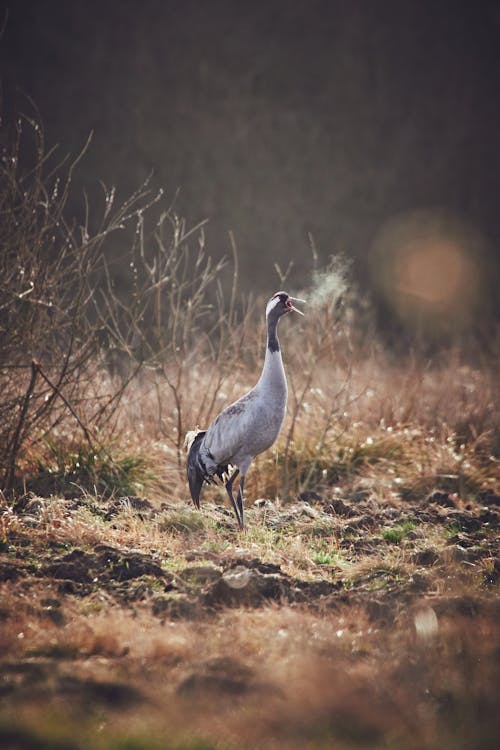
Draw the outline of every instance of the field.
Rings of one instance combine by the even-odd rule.
[[[206,491],[201,513],[190,506],[182,468],[176,469],[175,452],[154,430],[147,386],[134,386],[122,407],[121,446],[142,456],[144,476],[136,494],[106,496],[74,487],[48,498],[28,489],[3,502],[3,538],[0,558],[2,673],[1,745],[10,748],[272,748],[277,747],[494,748],[498,737],[499,659],[498,534],[499,524],[498,465],[488,421],[494,419],[493,378],[457,363],[425,372],[395,370],[374,361],[352,365],[348,387],[338,373],[320,370],[342,414],[325,407],[319,384],[296,375],[289,417],[277,447],[257,460],[247,483],[247,529],[239,533],[221,487]],[[308,318],[301,322],[287,320],[281,336],[285,348],[307,334]],[[163,412],[175,414],[174,401],[166,398]],[[369,390],[353,382],[369,378]],[[128,410],[137,426],[125,425]]]
[[[223,406],[245,392],[258,378],[264,349],[263,299],[243,299],[238,291],[236,249],[228,284],[227,267],[213,265],[205,254],[202,227],[191,230],[171,214],[163,214],[150,236],[144,227],[144,212],[156,206],[142,194],[115,215],[109,192],[102,224],[93,239],[62,221],[66,191],[49,191],[40,178],[27,190],[2,195],[3,214],[14,217],[4,236],[2,257],[0,463],[3,490],[0,497],[0,745],[7,750],[195,750],[252,748],[494,750],[500,733],[500,617],[498,537],[500,513],[500,454],[498,356],[494,345],[486,348],[389,348],[379,341],[369,309],[337,261],[320,270],[314,252],[311,276],[303,286],[305,318],[286,316],[279,329],[289,386],[288,414],[278,443],[252,464],[246,486],[246,530],[239,532],[222,487],[206,488],[200,513],[190,503],[185,476],[184,432],[207,425]],[[130,219],[137,228],[129,257],[130,297],[118,293],[101,242]],[[43,245],[52,231],[64,240],[58,255]],[[15,236],[17,266],[5,250]],[[286,275],[277,269],[277,287],[287,287]],[[9,185],[21,179],[8,163]]]

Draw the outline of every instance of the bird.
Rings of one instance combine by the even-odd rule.
[[[240,530],[244,530],[243,494],[246,475],[254,458],[272,446],[278,436],[285,416],[287,397],[287,384],[277,332],[277,328],[280,318],[293,311],[303,315],[301,311],[295,307],[295,303],[304,303],[302,299],[292,297],[283,290],[272,295],[266,306],[267,341],[264,361],[260,377],[255,386],[238,400],[228,406],[217,416],[206,430],[191,430],[186,435],[185,445],[187,449],[187,476],[192,500],[196,508],[200,510],[200,496],[203,484],[216,483],[215,476],[224,484],[237,520]],[[233,484],[239,473],[240,477],[237,498],[233,493]]]

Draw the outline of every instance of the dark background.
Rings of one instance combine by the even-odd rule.
[[[373,248],[387,224],[423,210],[425,215],[445,217],[447,225],[466,227],[466,234],[476,238],[466,251],[482,273],[473,316],[483,322],[498,315],[498,263],[496,253],[500,238],[500,3],[484,0],[478,3],[394,0],[259,0],[240,2],[233,0],[103,0],[99,3],[70,0],[11,0],[0,49],[4,112],[28,108],[24,92],[39,106],[48,144],[59,143],[62,153],[78,153],[92,129],[92,147],[78,169],[79,184],[97,196],[98,180],[116,186],[121,197],[134,190],[151,171],[170,199],[175,198],[176,211],[193,223],[208,217],[207,248],[215,257],[229,252],[228,230],[232,230],[239,250],[242,288],[270,293],[280,285],[272,263],[285,267],[294,259],[289,286],[300,289],[312,265],[308,237],[311,232],[323,262],[338,252],[354,259],[354,272],[363,289],[378,291],[373,278]]]

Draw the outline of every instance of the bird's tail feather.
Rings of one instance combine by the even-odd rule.
[[[199,510],[200,504],[199,500],[203,483],[206,478],[204,470],[199,461],[199,451],[206,431],[198,431],[191,441],[188,449],[187,464],[187,475],[191,496],[194,504]]]

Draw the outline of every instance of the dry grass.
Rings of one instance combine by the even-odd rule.
[[[279,440],[271,450],[256,459],[249,474],[247,493],[254,498],[263,497],[285,500],[307,490],[317,490],[323,486],[361,483],[367,470],[372,480],[378,468],[381,480],[380,490],[388,499],[393,491],[398,497],[403,485],[409,492],[416,481],[431,490],[442,485],[467,497],[483,490],[498,488],[499,425],[497,404],[500,396],[495,362],[481,371],[458,361],[456,353],[444,362],[425,367],[406,360],[395,366],[380,354],[357,359],[347,369],[337,364],[334,341],[330,355],[331,366],[324,365],[309,372],[308,365],[318,357],[316,352],[302,352],[300,343],[317,327],[319,313],[313,311],[306,321],[288,320],[283,323],[281,336],[291,391],[288,416]],[[167,496],[186,496],[184,465],[179,466],[177,454],[167,435],[175,430],[176,408],[170,391],[147,379],[130,391],[122,415],[122,425],[132,444],[148,441],[153,455],[154,470]],[[222,408],[250,388],[258,379],[260,360],[255,360],[253,367],[241,372],[241,364],[226,375],[223,383],[216,381],[209,365],[191,369],[183,396],[184,422],[189,427],[205,427]],[[209,411],[200,409],[200,397],[211,404]],[[217,490],[208,490],[207,497],[217,497]]]
[[[16,749],[99,750],[338,748],[493,750],[498,738],[499,633],[498,560],[500,433],[498,359],[454,348],[431,359],[390,354],[374,339],[369,308],[347,289],[345,270],[333,262],[324,273],[313,267],[311,285],[299,293],[310,301],[305,318],[287,316],[279,328],[290,392],[287,417],[277,445],[253,462],[246,485],[247,529],[238,533],[222,487],[206,488],[200,513],[189,503],[182,446],[185,430],[207,425],[219,411],[257,382],[264,352],[263,299],[238,303],[235,254],[232,290],[223,297],[223,265],[214,267],[205,253],[202,228],[191,229],[167,212],[149,233],[142,211],[130,208],[137,229],[131,250],[132,299],[116,294],[110,268],[96,314],[112,347],[88,356],[83,380],[78,365],[65,369],[56,389],[34,381],[31,391],[12,373],[11,362],[26,361],[26,351],[17,342],[0,375],[17,410],[0,403],[10,443],[3,456],[4,493],[0,495],[0,744]],[[0,323],[28,302],[20,286]],[[122,369],[109,366],[110,351],[119,352]],[[44,192],[42,161],[34,186]],[[58,408],[45,412],[45,396]],[[69,323],[68,358],[74,351]],[[44,373],[61,362],[41,364]]]
[[[329,335],[329,353],[301,346],[329,312],[313,309],[304,321],[286,320],[280,332],[290,384],[289,411],[279,443],[252,465],[247,484],[247,529],[237,533],[222,487],[206,488],[200,514],[190,505],[177,436],[179,412],[184,424],[205,426],[218,410],[253,384],[259,375],[262,328],[248,316],[241,325],[242,361],[219,374],[217,356],[182,373],[182,393],[166,387],[161,373],[145,372],[124,392],[109,448],[115,466],[119,457],[140,457],[143,462],[124,494],[117,485],[111,496],[70,484],[62,496],[42,497],[33,492],[2,502],[2,528],[0,635],[6,701],[0,715],[0,736],[13,747],[133,750],[164,748],[330,748],[488,749],[496,746],[498,685],[498,516],[484,508],[481,499],[499,494],[497,384],[493,366],[476,369],[454,355],[426,367],[411,360],[394,365],[382,352],[351,351],[348,358],[336,360],[336,348],[347,350],[348,331],[338,326]],[[276,571],[285,595],[250,603],[211,606],[217,583],[226,569],[255,561]],[[126,570],[137,554],[158,567],[128,580]],[[69,461],[61,424],[59,462]],[[108,564],[100,550],[112,548],[118,557]],[[92,387],[108,389],[108,375]],[[298,585],[306,598],[293,601]],[[427,498],[440,492],[437,505]],[[70,449],[85,464],[76,446]]]

